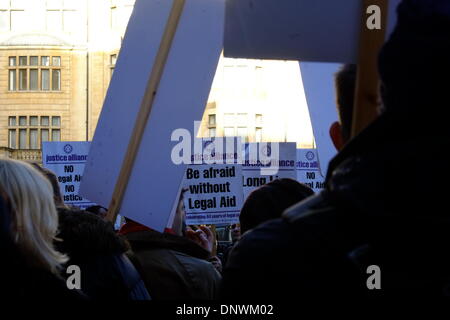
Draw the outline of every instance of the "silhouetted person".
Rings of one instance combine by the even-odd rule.
[[[54,203],[52,187],[46,178],[38,171],[30,165],[24,162],[1,158],[0,163],[0,248],[1,260],[0,267],[2,295],[2,301],[25,302],[46,302],[50,308],[58,301],[72,302],[86,299],[78,290],[69,290],[60,274],[65,272],[63,265],[67,260],[66,256],[54,249],[53,242],[56,238],[58,223],[58,218]]]
[[[341,66],[341,69],[335,74],[336,103],[339,119],[339,121],[334,122],[330,127],[330,136],[334,145],[338,151],[342,150],[345,145],[349,142],[351,135],[353,112],[357,72],[357,66],[352,64]]]
[[[330,163],[324,191],[284,212],[283,217],[258,227],[244,236],[233,251],[224,272],[222,298],[261,301],[296,300],[297,304],[318,301],[325,306],[324,301],[342,299],[353,305],[358,299],[369,298],[392,299],[425,299],[450,296],[450,216],[447,209],[449,171],[444,169],[447,150],[450,145],[450,134],[448,128],[448,77],[450,70],[450,2],[446,0],[404,0],[398,8],[398,25],[380,53],[379,68],[382,84],[383,114],[355,138],[348,143]],[[371,266],[378,266],[381,274],[371,270]]]
[[[131,245],[132,251],[132,261],[141,274],[146,286],[154,300],[214,300],[217,296],[221,276],[210,261],[212,257],[211,252],[213,240],[211,231],[207,227],[202,227],[197,230],[186,230],[183,201],[181,196],[174,220],[172,233],[164,233],[158,232],[129,219],[120,230],[120,234],[125,236]]]
[[[314,194],[313,190],[307,186],[292,179],[285,178],[272,181],[258,188],[251,192],[245,201],[239,216],[241,233],[243,234],[248,231],[269,220],[281,217],[284,210]]]
[[[59,237],[62,241],[57,243],[58,250],[68,255],[70,258],[66,265],[75,265],[79,267],[81,272],[81,289],[86,295],[95,300],[110,301],[149,300],[150,296],[138,272],[125,254],[129,248],[125,240],[115,234],[112,224],[92,213],[76,209],[59,208],[60,232]]]

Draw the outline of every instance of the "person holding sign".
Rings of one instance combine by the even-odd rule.
[[[302,202],[284,212],[283,217],[265,224],[244,235],[232,252],[223,274],[222,297],[236,300],[248,298],[264,301],[296,301],[296,305],[320,300],[321,305],[339,299],[354,304],[361,299],[383,299],[396,302],[400,299],[450,298],[450,265],[449,214],[441,200],[448,198],[448,183],[450,176],[447,170],[437,165],[446,155],[450,142],[447,113],[448,97],[448,77],[450,70],[450,2],[446,0],[404,0],[398,8],[398,25],[379,55],[379,71],[382,82],[381,94],[383,103],[382,113],[373,123],[347,144],[331,162],[328,171],[325,191]],[[427,174],[424,162],[435,164]]]
[[[174,220],[172,233],[167,232],[163,233],[158,232],[128,219],[126,223],[120,230],[120,234],[124,235],[131,245],[132,253],[130,257],[140,274],[153,300],[214,300],[217,296],[221,276],[210,261],[212,246],[212,233],[205,227],[196,231],[186,230],[183,195],[181,195]]]

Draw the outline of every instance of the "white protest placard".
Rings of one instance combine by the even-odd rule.
[[[84,198],[78,194],[79,188],[83,175],[85,164],[87,160],[90,146],[90,142],[43,142],[42,147],[42,156],[43,166],[56,174],[64,203],[83,208],[85,208],[96,204]]]
[[[285,0],[281,1],[267,0],[226,0],[225,32],[224,37],[224,56],[238,58],[273,59],[325,62],[356,63],[358,56],[358,50],[363,1],[359,0]],[[389,0],[387,35],[391,33],[396,23],[396,8],[401,0]]]
[[[339,70],[342,65],[331,63],[322,63],[300,62],[301,75],[312,126],[320,164],[321,175],[326,176],[328,165],[331,159],[336,155],[337,151],[332,141],[329,133],[331,125],[336,121],[339,121],[336,103],[335,80],[335,75]]]
[[[248,143],[244,145],[244,161],[242,165],[244,201],[252,191],[259,187],[276,179],[289,178],[296,180],[297,176],[295,168],[296,162],[296,143]],[[262,169],[268,167],[274,168],[273,174],[266,175]],[[276,150],[277,154],[272,154]]]
[[[297,181],[298,181],[310,187],[313,191],[317,193],[324,189],[325,185],[325,177],[321,174],[319,162],[316,149],[297,149],[297,161],[296,165],[297,177]]]
[[[239,222],[239,214],[243,204],[242,175],[241,165],[232,164],[224,165],[213,164],[211,165],[192,165],[187,168],[184,180],[184,186],[187,190],[184,195],[184,201],[187,225],[208,224],[231,224]]]
[[[120,214],[159,231],[163,231],[167,224],[177,198],[186,166],[177,164],[172,161],[171,152],[174,145],[171,141],[172,132],[180,128],[191,129],[195,120],[201,119],[204,110],[223,45],[224,1],[196,0],[185,0],[176,30],[158,88],[154,95],[150,116],[147,122],[120,207]],[[124,160],[136,121],[160,47],[169,16],[177,0],[137,0],[126,33],[122,47],[103,107],[92,144],[81,189],[81,193],[105,207],[109,206]]]

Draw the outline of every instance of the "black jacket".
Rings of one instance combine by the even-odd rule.
[[[217,297],[218,290],[221,277],[212,264],[208,261],[210,253],[189,239],[174,235],[150,230],[140,231],[126,233],[126,238],[130,243],[133,251],[132,260],[136,267],[139,271],[146,286],[151,295],[153,300],[211,300]]]
[[[59,209],[60,231],[58,237],[63,240],[56,243],[58,249],[68,255],[70,259],[66,266],[77,265],[81,271],[81,289],[86,295],[95,300],[107,301],[149,300],[150,296],[138,272],[125,254],[128,249],[127,242],[114,232],[112,225],[94,214],[83,211]],[[71,276],[63,271],[62,275],[66,277]]]
[[[450,135],[445,127],[422,126],[417,131],[419,119],[407,119],[387,112],[349,144],[330,164],[325,191],[287,210],[281,218],[267,223],[246,234],[233,250],[223,273],[222,298],[227,299],[266,301],[285,301],[299,298],[322,301],[348,298],[352,302],[355,298],[432,297],[446,297],[450,292],[450,214],[448,210],[448,183],[450,176],[445,164],[447,150],[450,146]],[[366,282],[370,275],[366,272],[369,265],[378,265],[381,270],[381,290],[368,290]]]

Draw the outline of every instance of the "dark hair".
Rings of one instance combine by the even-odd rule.
[[[94,206],[90,206],[86,208],[85,207],[85,211],[95,214],[103,218],[104,214],[104,213],[100,212],[103,211],[101,210],[108,211],[108,209],[100,205],[92,205]]]
[[[56,243],[57,249],[61,252],[69,255],[71,262],[75,261],[84,261],[99,256],[112,255],[116,255],[124,253],[129,249],[128,243],[121,237],[116,234],[112,224],[93,213],[73,208],[58,208],[59,220],[59,226],[60,232],[57,237],[63,240]]]
[[[307,186],[292,179],[278,179],[260,187],[252,192],[247,198],[241,210],[240,214],[241,234],[251,229],[268,220],[280,217],[285,210],[296,203],[301,201],[314,194],[313,190]]]
[[[11,224],[12,226],[11,217],[12,207],[7,195],[0,186],[0,245],[3,253],[3,249],[7,247],[6,244],[11,244],[12,246],[13,241],[11,235]]]
[[[353,113],[354,100],[356,84],[357,70],[357,66],[353,64],[345,65],[336,73],[335,78],[336,98],[337,108],[341,125],[343,138],[347,142],[351,136],[351,132]]]
[[[60,187],[55,173],[52,171],[46,168],[42,167],[35,163],[32,163],[33,167],[37,169],[42,174],[47,178],[51,185],[52,186],[55,205],[57,207],[61,207],[65,206],[64,203],[61,193]]]

